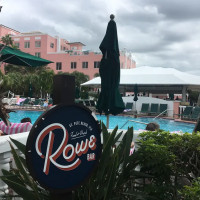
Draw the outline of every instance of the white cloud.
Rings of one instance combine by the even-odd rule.
[[[116,17],[115,20],[117,24],[118,30],[119,45],[121,49],[125,48],[129,51],[133,52],[137,66],[148,65],[158,67],[173,67],[183,71],[189,71],[200,75],[200,14],[199,10],[200,2],[197,0],[184,1],[180,0],[170,0],[166,1],[154,0],[137,0],[139,1],[127,0],[122,1],[120,0],[88,0],[84,1],[80,0],[61,0],[56,2],[47,0],[40,1],[40,0],[29,1],[23,0],[2,0],[0,3],[3,7],[0,16],[0,23],[17,30],[21,32],[34,31],[38,30],[53,35],[58,35],[70,41],[80,41],[87,45],[87,49],[99,50],[98,47],[104,36],[109,19],[109,15],[113,13]]]

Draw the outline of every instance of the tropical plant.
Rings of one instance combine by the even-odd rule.
[[[90,199],[101,200],[120,199],[118,200],[129,199],[144,199],[145,195],[139,192],[139,183],[137,189],[133,186],[135,183],[137,178],[141,176],[145,177],[144,174],[140,174],[140,173],[134,170],[138,164],[138,160],[136,158],[136,154],[130,155],[130,148],[131,142],[133,138],[133,128],[128,128],[128,129],[121,142],[116,146],[117,142],[122,135],[122,132],[117,134],[117,126],[110,134],[107,130],[104,123],[102,127],[103,139],[103,151],[100,159],[99,164],[95,172],[86,184],[82,185],[75,193],[75,199],[80,200]]]
[[[196,104],[198,99],[199,93],[200,92],[195,91],[188,90],[188,99],[190,102],[192,106],[195,102]]]
[[[21,73],[17,72],[14,72],[16,73],[10,73],[4,76],[3,81],[3,90],[5,91],[9,91],[9,90],[15,93],[15,94],[19,94],[21,91],[25,91],[23,89],[24,84],[25,76],[24,77]]]
[[[158,199],[168,200],[177,199],[181,199],[180,193],[178,191],[182,189],[186,184],[190,184],[200,176],[200,146],[199,148],[200,140],[200,134],[196,133],[190,134],[186,133],[182,135],[176,134],[171,134],[170,132],[162,131],[157,131],[153,132],[147,132],[140,134],[140,139],[138,143],[139,147],[137,152],[139,157],[140,162],[141,172],[146,173],[152,176],[152,178],[144,179],[143,181],[145,185],[143,190],[150,195]]]
[[[15,197],[21,197],[25,200],[42,200],[49,199],[48,197],[49,193],[38,185],[36,181],[34,181],[32,177],[28,173],[25,158],[24,160],[25,150],[25,145],[11,138],[11,141],[15,144],[22,154],[22,156],[19,156],[14,148],[12,144],[10,144],[11,148],[11,150],[17,169],[14,169],[14,168],[9,171],[5,170],[1,170],[4,176],[0,178],[11,188],[17,193],[17,195],[9,194],[5,194],[4,198]]]
[[[99,73],[95,73],[94,75],[94,79],[96,77],[98,77],[101,75]]]
[[[80,87],[81,84],[89,80],[89,76],[84,74],[85,73],[77,72],[79,71],[75,71],[70,74],[71,75],[75,76],[75,81],[76,87]]]
[[[46,97],[46,93],[51,94],[53,89],[53,78],[55,74],[54,74],[53,70],[45,70],[41,71],[38,75],[38,80],[36,85],[35,83],[37,90],[37,91],[41,91],[41,97],[47,98]]]
[[[102,125],[103,143],[102,153],[97,167],[88,181],[77,189],[73,191],[73,200],[83,200],[87,199],[94,200],[104,200],[117,199],[121,200],[126,199],[147,199],[148,196],[145,195],[144,192],[140,192],[141,186],[138,182],[136,186],[136,180],[141,177],[149,177],[135,170],[136,167],[139,163],[137,159],[137,152],[130,156],[130,146],[133,136],[133,128],[129,128],[123,137],[122,132],[117,134],[118,128],[116,127],[110,134],[103,123]],[[11,139],[11,140],[17,147],[21,151],[22,155],[18,155],[12,144],[11,145],[11,149],[17,168],[10,171],[2,170],[3,174],[1,178],[9,187],[17,193],[17,196],[30,200],[34,199],[41,200],[50,199],[50,193],[44,189],[32,178],[28,172],[23,154],[25,153],[25,147],[26,146],[15,140]],[[11,197],[14,195],[8,194],[4,197]],[[119,141],[120,137],[123,140]]]
[[[1,38],[2,43],[8,46],[12,46],[13,44],[13,40],[10,36],[9,34],[6,35]]]
[[[10,90],[16,94],[18,94],[28,96],[29,92],[30,86],[31,85],[33,92],[33,96],[41,97],[46,97],[46,93],[52,93],[54,72],[44,66],[40,67],[25,67],[21,66],[7,65],[5,69],[6,73],[3,77],[4,82],[3,80],[2,89],[3,91],[7,91]]]
[[[9,64],[8,63],[5,67],[5,74],[14,72],[18,72],[24,74],[22,75],[29,73],[34,74],[38,74],[45,70],[46,70],[50,69],[46,66],[30,67],[25,66],[21,66]]]
[[[185,200],[200,200],[200,178],[196,179],[198,180],[194,180],[191,186],[184,186],[184,189],[180,192],[182,195],[184,199]]]

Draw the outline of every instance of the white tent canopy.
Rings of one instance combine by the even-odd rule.
[[[187,89],[196,90],[196,91],[200,91],[200,76],[193,75],[183,72],[177,70],[173,68],[166,68],[156,67],[142,66],[144,67],[140,67],[132,69],[121,69],[120,82],[120,86],[121,90],[122,88],[127,91],[133,91],[133,88],[136,83],[138,86],[139,91],[144,92],[149,91],[147,92],[156,93],[181,93],[185,95]],[[96,78],[82,84],[82,86],[99,87],[101,86],[101,81],[100,77],[96,77]]]

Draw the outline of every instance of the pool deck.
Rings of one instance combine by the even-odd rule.
[[[50,107],[35,106],[30,106],[32,105],[28,106],[24,106],[10,105],[6,105],[6,107],[5,105],[6,109],[15,110],[20,110],[35,111],[45,111],[49,109]]]

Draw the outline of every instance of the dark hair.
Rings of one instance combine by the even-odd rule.
[[[27,118],[23,118],[21,121],[21,123],[23,123],[30,122],[31,124],[31,120],[28,116]]]
[[[160,128],[159,124],[155,123],[156,122],[152,122],[148,124],[147,123],[146,130],[153,131],[161,129]]]

